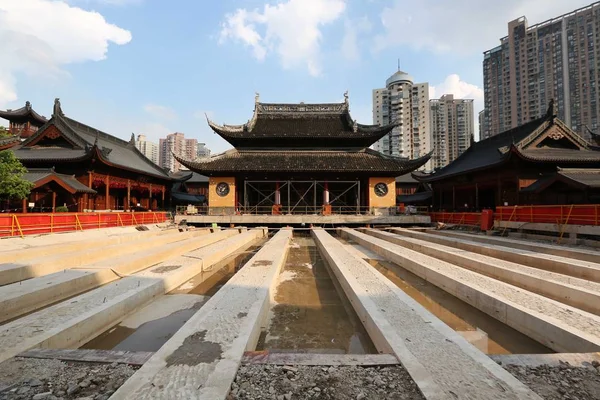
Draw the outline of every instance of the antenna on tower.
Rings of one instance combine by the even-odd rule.
[[[400,60],[398,57],[398,71],[400,71]]]

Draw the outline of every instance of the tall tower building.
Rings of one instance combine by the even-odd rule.
[[[406,73],[400,70],[387,79],[385,88],[373,90],[373,123],[380,125],[386,125],[394,122],[398,124],[393,130],[374,145],[375,149],[387,155],[411,158],[418,158],[430,152],[432,147],[429,116],[429,83],[414,83],[412,77]],[[431,161],[425,165],[425,169],[431,169]]]
[[[148,141],[147,140],[146,135],[140,134],[135,142],[136,148],[145,156],[155,164],[159,166],[159,153],[158,144]]]
[[[522,17],[508,23],[508,36],[501,39],[498,47],[485,52],[483,64],[485,107],[480,137],[484,139],[541,116],[546,112],[550,99],[555,99],[558,110],[558,117],[583,137],[589,139],[589,131],[598,132],[600,104],[600,1],[588,6],[530,27],[526,18]]]
[[[434,152],[432,158],[433,168],[440,168],[447,165],[454,160],[470,146],[471,138],[474,134],[474,111],[472,99],[454,99],[453,94],[447,94],[438,99],[433,99],[429,101],[432,135]]]
[[[195,139],[185,139],[184,133],[174,133],[169,135],[164,139],[160,139],[159,148],[159,162],[161,167],[166,168],[171,172],[175,172],[184,169],[180,163],[174,158],[173,154],[188,160],[194,160],[197,158],[198,146],[198,141]]]

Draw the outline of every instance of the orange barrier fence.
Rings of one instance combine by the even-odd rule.
[[[586,225],[600,225],[600,205],[595,205],[566,205],[544,206],[509,206],[497,207],[494,216],[495,220],[518,222],[561,224]]]
[[[54,213],[44,214],[40,213],[20,214],[0,214],[0,237],[17,236],[63,232],[124,226],[165,222],[167,219],[167,212],[141,212],[121,213],[123,212],[111,213]]]
[[[481,213],[463,212],[433,212],[429,214],[432,222],[440,222],[450,224],[464,225],[471,226],[475,226],[479,227],[481,224]]]

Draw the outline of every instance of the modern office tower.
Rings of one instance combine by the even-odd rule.
[[[433,147],[432,166],[434,169],[444,167],[455,159],[469,147],[474,133],[474,116],[473,99],[454,99],[453,94],[447,94],[438,99],[429,100],[431,129],[433,141]]]
[[[508,23],[508,36],[501,39],[499,46],[485,52],[483,64],[485,107],[480,138],[484,139],[520,125],[545,114],[551,99],[555,100],[559,118],[575,131],[585,138],[590,139],[590,131],[598,133],[600,110],[600,1],[588,6],[532,26],[528,26],[527,18],[522,17]]]
[[[395,122],[399,124],[391,132],[374,145],[374,149],[388,155],[411,158],[418,158],[430,152],[432,147],[432,142],[429,117],[429,83],[414,83],[412,77],[406,73],[399,70],[387,79],[385,88],[373,90],[373,122],[381,126]],[[431,160],[423,168],[431,169]]]

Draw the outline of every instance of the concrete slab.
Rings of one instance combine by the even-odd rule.
[[[4,285],[32,278],[49,274],[69,268],[79,267],[105,260],[121,255],[130,254],[154,247],[166,243],[170,243],[204,235],[209,234],[211,230],[194,230],[190,231],[184,232],[173,231],[171,234],[152,237],[148,238],[144,237],[123,243],[118,243],[107,246],[95,246],[91,249],[88,248],[80,249],[75,245],[76,250],[68,253],[60,254],[32,259],[16,263],[0,264],[0,285]]]
[[[37,247],[54,245],[66,242],[87,240],[92,239],[100,239],[109,237],[129,234],[139,232],[134,225],[133,226],[119,227],[86,230],[38,235],[30,235],[23,237],[8,237],[0,238],[0,252],[5,252],[26,249],[33,249]],[[145,225],[150,231],[154,231],[154,225]]]
[[[433,243],[449,246],[508,261],[532,267],[596,282],[600,282],[600,264],[592,262],[579,260],[548,254],[542,254],[532,251],[490,244],[486,244],[452,237],[447,237],[412,231],[400,228],[394,228],[389,231],[408,237],[423,240]]]
[[[125,231],[121,230],[109,235],[83,235],[87,232],[82,232],[80,237],[61,235],[55,235],[63,240],[51,244],[43,245],[33,243],[22,249],[8,251],[0,251],[0,263],[17,262],[42,257],[46,257],[85,249],[89,249],[116,244],[122,244],[144,238],[150,238],[163,235],[169,235],[178,231],[175,229],[167,229],[163,230],[159,230],[139,231],[135,230]]]
[[[110,399],[201,399],[214,400],[226,398],[245,351],[255,348],[260,332],[261,322],[265,317],[269,307],[270,294],[277,281],[277,277],[285,260],[292,231],[284,228],[274,235],[241,270],[222,287],[164,346],[113,395]]]
[[[3,325],[0,331],[0,362],[32,348],[74,348],[79,347],[119,322],[128,314],[146,305],[157,296],[167,293],[204,269],[209,269],[222,259],[248,246],[259,237],[263,237],[267,232],[262,229],[253,229],[222,241],[166,261],[148,270],[119,280]]]
[[[576,278],[523,265],[439,244],[432,244],[426,240],[416,239],[378,230],[368,229],[363,232],[375,237],[468,269],[539,294],[595,314],[600,315],[600,284],[595,282]]]
[[[564,225],[545,223],[518,222],[510,221],[504,221],[494,220],[494,229],[518,229],[530,231],[542,231],[554,233],[558,233],[562,232],[567,235],[571,233],[576,234],[600,236],[600,226],[588,225],[578,225],[570,224]],[[565,237],[565,241],[569,238]]]
[[[125,256],[117,257],[81,268],[61,271],[55,273],[0,287],[0,322],[6,321],[64,299],[116,280],[176,256],[211,244],[237,234],[237,230],[225,230],[214,233],[182,240],[179,233],[163,239],[166,244],[151,243],[145,244],[139,248],[139,253],[129,254]]]
[[[540,399],[537,395],[486,356],[471,345],[463,338],[439,320],[363,260],[354,256],[345,249],[341,243],[323,230],[314,229],[313,236],[337,279],[380,352],[386,350],[395,355],[406,369],[427,399]]]
[[[45,359],[54,359],[66,361],[100,363],[115,363],[139,366],[143,365],[154,353],[152,352],[131,352],[125,351],[103,350],[71,349],[41,349],[37,348],[26,351],[18,355],[18,357]]]
[[[422,254],[351,229],[340,229],[341,237],[347,237],[378,253],[390,261],[402,267],[524,334],[558,352],[591,352],[600,350],[600,317],[474,272],[427,255]]]
[[[428,230],[427,233],[444,236],[458,238],[471,241],[508,247],[532,251],[544,254],[548,254],[597,263],[600,258],[600,251],[580,249],[571,247],[547,244],[531,242],[524,240],[519,240],[501,237],[478,235],[445,230]]]
[[[371,224],[404,225],[431,224],[431,218],[426,215],[415,215],[407,216],[403,215],[391,216],[359,215],[321,215],[316,214],[312,215],[225,215],[221,216],[215,215],[198,215],[194,216],[190,215],[175,216],[175,222],[178,223],[182,220],[186,220],[188,224],[210,224],[215,223],[228,225],[233,224],[239,225],[250,224],[278,225],[297,224],[314,224],[318,225],[331,224],[336,224],[340,225],[349,224]]]

